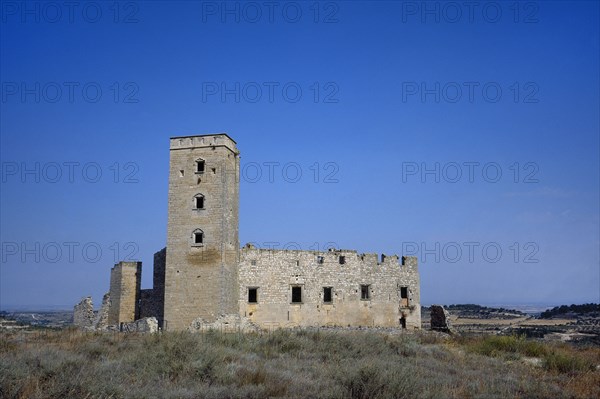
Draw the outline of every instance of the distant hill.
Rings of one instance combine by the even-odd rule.
[[[549,310],[545,311],[540,314],[540,318],[544,319],[548,319],[557,316],[572,316],[587,315],[591,313],[600,313],[600,304],[589,303],[587,304],[577,305],[573,304],[568,306],[569,305],[563,305],[555,307]]]

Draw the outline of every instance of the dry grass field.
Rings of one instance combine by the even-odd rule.
[[[558,343],[546,343],[514,336],[447,336],[433,332],[397,333],[370,331],[278,331],[261,334],[222,333],[213,331],[199,334],[171,333],[147,335],[100,333],[87,333],[67,329],[55,331],[0,331],[0,398],[261,398],[276,397],[309,398],[585,398],[600,397],[600,347],[576,347]]]

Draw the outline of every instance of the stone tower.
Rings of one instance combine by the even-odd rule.
[[[167,248],[165,273],[164,326],[165,330],[181,330],[187,328],[196,317],[213,320],[221,314],[239,312],[238,266],[240,249],[238,232],[239,220],[239,155],[235,141],[225,134],[211,134],[198,136],[176,137],[170,138],[170,163],[168,205]]]

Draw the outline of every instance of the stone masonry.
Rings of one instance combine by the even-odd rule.
[[[142,262],[120,262],[111,269],[110,288],[110,297],[111,303],[108,314],[108,324],[113,325],[118,325],[121,323],[134,321],[139,318],[139,311],[138,302],[140,294]]]
[[[92,298],[88,296],[80,301],[74,308],[73,319],[73,324],[78,327],[82,329],[89,329],[93,328],[95,316],[94,314]]]
[[[416,257],[387,256],[348,250],[331,249],[326,252],[258,249],[250,245],[239,248],[239,201],[240,155],[236,142],[225,133],[171,138],[168,201],[167,247],[154,255],[153,288],[141,290],[141,262],[120,262],[112,268],[110,282],[110,301],[107,324],[114,326],[132,326],[137,319],[155,320],[158,327],[167,330],[190,330],[199,331],[217,326],[255,326],[259,328],[326,326],[394,327],[416,329],[421,327],[419,271]]]
[[[239,270],[240,292],[240,314],[265,327],[322,326],[371,326],[421,328],[419,281],[416,258],[407,256],[401,260],[396,256],[385,256],[382,262],[376,254],[362,254],[349,250],[331,250],[326,252],[256,249],[249,246],[242,249]],[[294,286],[301,297],[292,298]]]

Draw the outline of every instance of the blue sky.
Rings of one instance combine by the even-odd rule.
[[[207,2],[80,2],[73,9],[61,2],[2,2],[0,27],[1,119],[1,221],[0,308],[72,305],[83,296],[93,295],[97,303],[108,288],[110,267],[120,258],[144,261],[143,288],[151,285],[152,254],[166,243],[168,137],[225,131],[237,141],[242,157],[240,241],[275,247],[323,248],[331,244],[364,252],[420,256],[422,303],[572,303],[600,301],[599,140],[599,15],[599,2],[479,2],[475,10],[454,2],[309,2]]]

